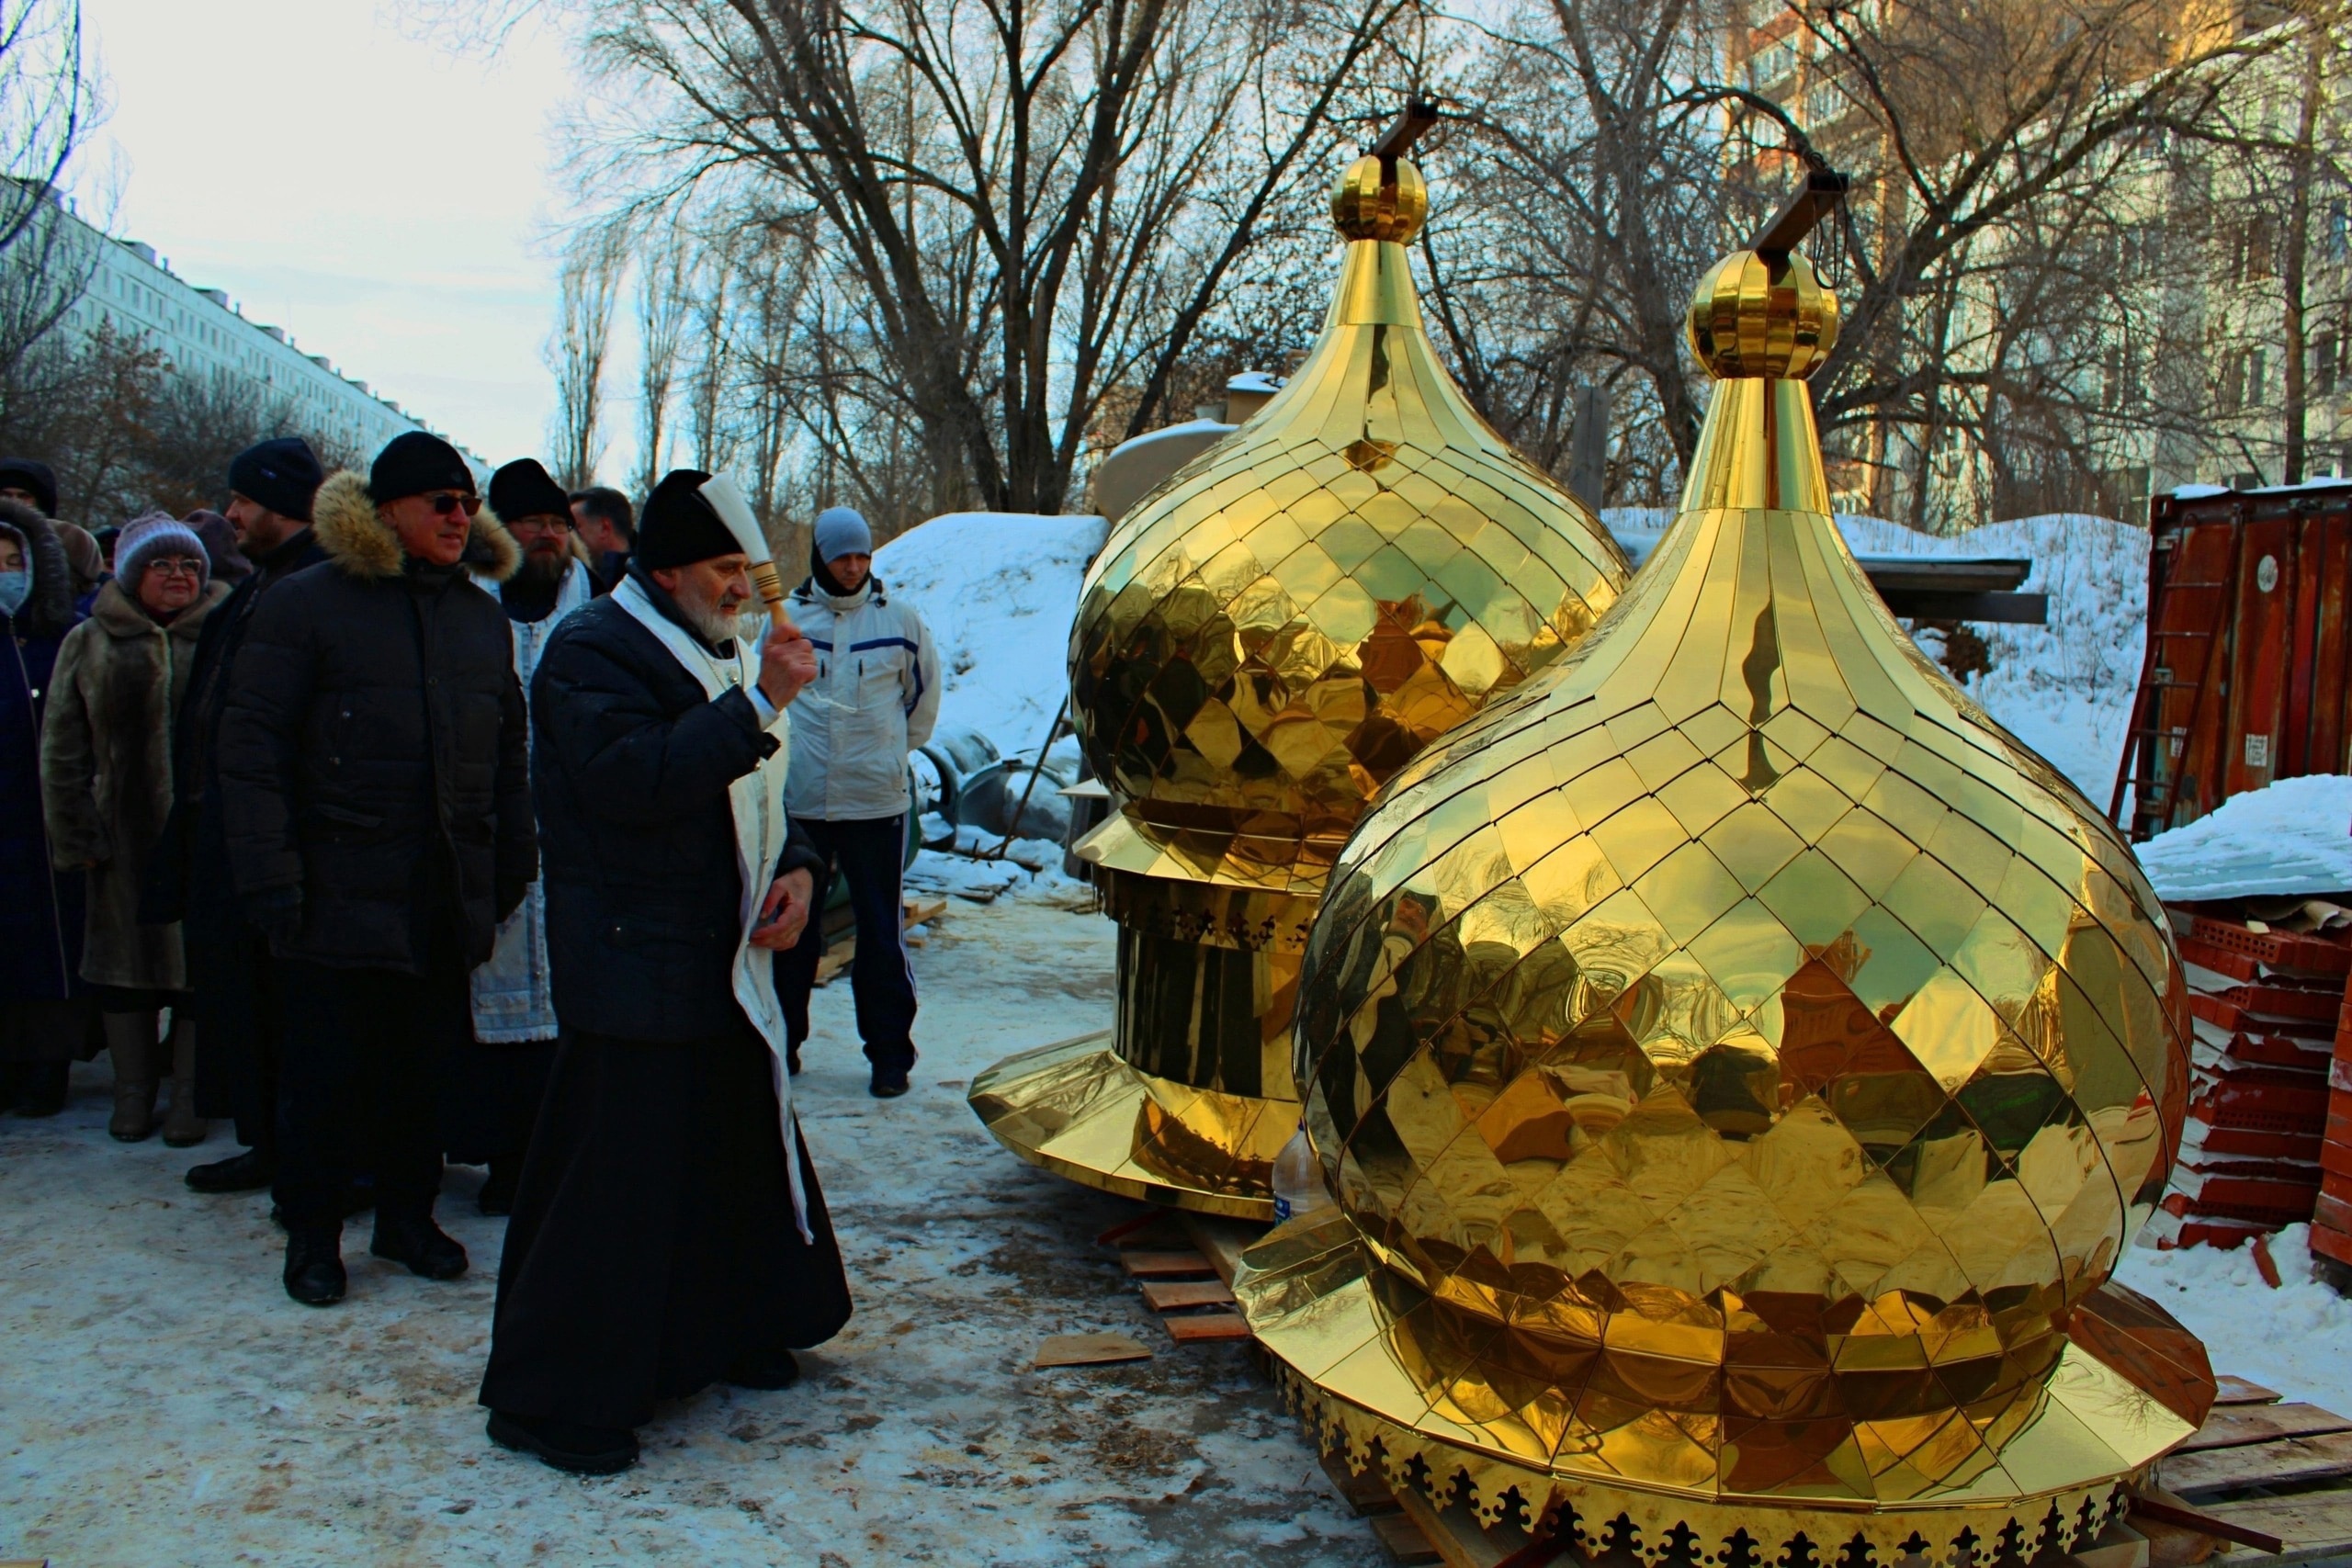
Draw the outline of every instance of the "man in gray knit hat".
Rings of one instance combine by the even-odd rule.
[[[787,810],[825,858],[827,869],[815,890],[815,908],[823,910],[834,869],[846,878],[856,923],[856,953],[851,972],[857,1023],[871,1068],[870,1093],[884,1098],[905,1094],[916,1052],[910,1035],[917,1000],[901,931],[900,889],[910,798],[907,757],[930,738],[941,701],[939,661],[931,633],[920,614],[872,575],[873,544],[867,523],[854,510],[836,506],[815,519],[810,576],[791,595],[790,612],[817,653],[819,674],[793,723],[793,764],[786,782]],[[812,939],[777,954],[775,980],[791,1044],[790,1066],[799,1071],[799,1047],[809,1032],[808,998],[824,943]]]

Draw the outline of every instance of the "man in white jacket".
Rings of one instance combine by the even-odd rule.
[[[931,736],[940,701],[939,662],[930,630],[913,606],[894,599],[873,575],[871,531],[858,512],[836,506],[816,517],[810,576],[792,594],[790,612],[816,651],[820,672],[794,714],[792,765],[786,783],[788,811],[825,857],[828,870],[814,892],[814,909],[825,908],[833,874],[845,877],[855,919],[856,950],[852,976],[857,1024],[871,1067],[870,1093],[882,1099],[905,1094],[916,1053],[910,1036],[917,998],[901,931],[901,880],[910,800],[908,757]],[[808,940],[775,956],[775,983],[786,1022],[791,1071],[800,1070],[799,1048],[809,1033],[808,999],[824,943]]]

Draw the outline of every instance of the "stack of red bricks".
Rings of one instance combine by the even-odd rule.
[[[2147,1235],[2163,1247],[2204,1244],[2226,1247],[2312,1218],[2322,1197],[2332,1067],[2341,1048],[2348,977],[2352,977],[2352,931],[2296,934],[2255,929],[2224,904],[2169,907],[2188,978],[2193,1026],[2191,1092],[2178,1162]],[[2346,1201],[2335,1210],[2352,1234],[2352,1162],[2334,1181]],[[2346,1122],[2352,1122],[2352,1094],[2342,1094]],[[2352,1084],[2352,1070],[2336,1076]]]
[[[2341,1292],[2352,1296],[2352,983],[2348,983],[2346,998],[2340,1008],[2330,1076],[2330,1098],[2321,1157],[2321,1190],[2316,1201],[2310,1244],[2317,1271]]]

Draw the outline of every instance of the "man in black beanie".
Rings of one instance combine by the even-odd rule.
[[[771,955],[802,939],[816,856],[781,808],[788,731],[782,711],[816,672],[815,652],[787,622],[775,627],[755,655],[739,615],[752,600],[745,548],[704,492],[710,475],[682,469],[664,478],[647,502],[635,560],[616,590],[570,615],[551,638],[533,681],[534,782],[545,847],[548,923],[560,1044],[506,1235],[490,1360],[481,1394],[492,1439],[568,1471],[602,1474],[629,1466],[659,1400],[686,1396],[713,1382],[778,1390],[797,1377],[792,1349],[829,1339],[850,1315],[847,1282],[817,1181],[793,1118]]]
[[[266,940],[243,919],[231,875],[216,754],[229,680],[262,598],[297,573],[327,558],[310,528],[313,496],[325,475],[306,442],[290,437],[264,442],[239,454],[229,465],[227,517],[253,570],[205,623],[191,665],[187,698],[179,711],[174,742],[175,805],[150,876],[145,916],[182,922],[197,1023],[196,1101],[199,1116],[232,1119],[243,1153],[190,1168],[185,1181],[198,1192],[220,1193],[262,1190],[274,1182],[280,1022]]]
[[[413,431],[389,443],[366,477],[346,470],[327,480],[313,501],[313,528],[328,558],[270,592],[257,610],[229,685],[218,753],[231,869],[245,918],[269,939],[283,1012],[276,1197],[288,1235],[284,1286],[295,1301],[326,1306],[345,1293],[339,1239],[354,1175],[372,1163],[376,1215],[371,1251],[430,1280],[453,1280],[469,1267],[465,1249],[432,1221],[443,1166],[435,1102],[445,1055],[469,1039],[467,975],[491,954],[496,926],[520,905],[537,869],[522,703],[505,614],[473,578],[505,579],[517,564],[514,542],[481,506],[470,468],[446,441]],[[469,544],[484,557],[473,572],[465,564]]]

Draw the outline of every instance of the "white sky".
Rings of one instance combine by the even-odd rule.
[[[226,288],[251,321],[284,326],[301,344],[495,464],[526,454],[543,456],[553,388],[540,354],[554,317],[556,264],[547,233],[563,197],[550,181],[552,117],[573,88],[560,39],[518,32],[495,57],[460,52],[401,28],[396,8],[372,0],[85,0],[85,14],[113,107],[77,186],[85,216],[100,217],[90,197],[112,181],[119,194],[113,232],[149,243],[191,284]]]

